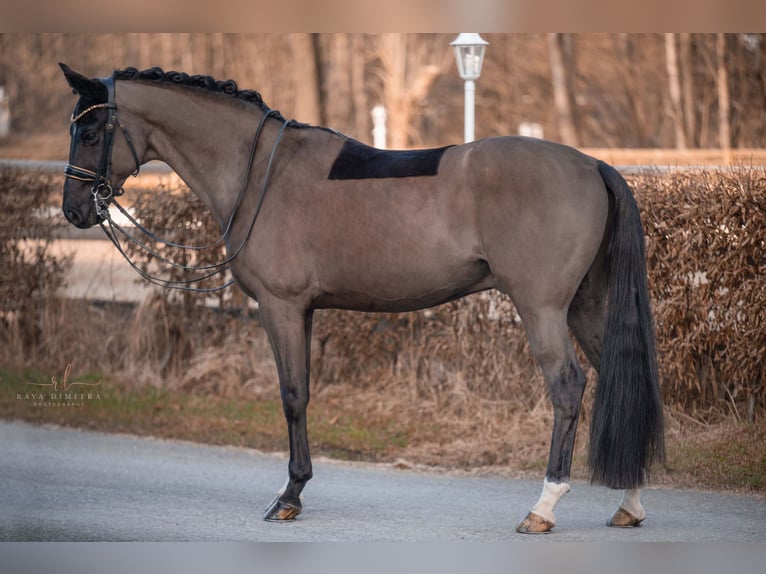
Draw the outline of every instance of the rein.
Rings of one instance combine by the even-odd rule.
[[[133,269],[142,277],[151,283],[166,288],[202,293],[210,293],[224,290],[235,282],[233,278],[219,286],[210,288],[191,287],[191,285],[226,272],[248,243],[263,204],[271,177],[276,150],[285,130],[293,121],[282,120],[282,125],[272,145],[256,208],[244,239],[232,254],[219,263],[197,266],[180,264],[168,259],[114,221],[108,208],[112,203],[128,221],[151,240],[175,248],[200,251],[217,247],[229,240],[235,219],[248,188],[258,142],[267,119],[274,116],[280,119],[278,110],[268,110],[262,116],[252,141],[243,183],[223,234],[214,242],[200,246],[185,245],[163,239],[144,227],[115,199],[125,192],[121,187],[115,188],[109,179],[111,168],[111,158],[114,139],[114,126],[119,125],[125,137],[136,163],[136,169],[131,175],[137,176],[140,169],[140,162],[126,127],[119,123],[114,95],[114,77],[103,80],[108,89],[108,102],[91,106],[70,119],[73,124],[93,110],[106,108],[109,112],[105,130],[105,139],[98,171],[94,171],[70,164],[65,167],[65,177],[94,183],[91,190],[99,224],[105,234]],[[180,270],[203,273],[190,279],[169,280],[150,274],[132,261],[120,242],[119,235],[131,242],[162,263]]]

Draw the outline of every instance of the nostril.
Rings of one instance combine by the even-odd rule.
[[[81,223],[81,219],[77,211],[70,209],[65,209],[64,213],[67,220],[74,225],[77,226]]]

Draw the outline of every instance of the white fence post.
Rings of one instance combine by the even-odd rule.
[[[4,86],[0,86],[0,138],[6,138],[10,133],[10,116],[9,99],[6,94]]]
[[[385,107],[379,104],[374,107],[371,112],[374,127],[372,131],[374,144],[375,147],[381,149],[386,149],[386,141],[387,137],[386,126],[387,113]]]
[[[543,137],[543,128],[541,124],[534,122],[523,122],[519,124],[519,135],[527,137],[530,137],[542,139]]]

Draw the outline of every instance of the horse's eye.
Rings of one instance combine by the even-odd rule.
[[[81,142],[85,145],[93,145],[97,143],[99,139],[99,133],[95,131],[84,132],[81,136]]]

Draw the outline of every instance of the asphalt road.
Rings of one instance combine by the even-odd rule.
[[[316,462],[314,478],[305,490],[304,512],[294,523],[274,524],[261,521],[262,511],[286,477],[285,457],[236,448],[202,446],[187,443],[28,425],[20,422],[0,422],[0,540],[5,541],[515,541],[766,541],[766,499],[677,490],[646,489],[643,501],[649,515],[643,527],[627,530],[606,528],[604,522],[619,501],[619,493],[577,482],[557,508],[558,525],[551,535],[523,536],[514,532],[515,525],[539,496],[541,482],[396,470],[390,466]]]

